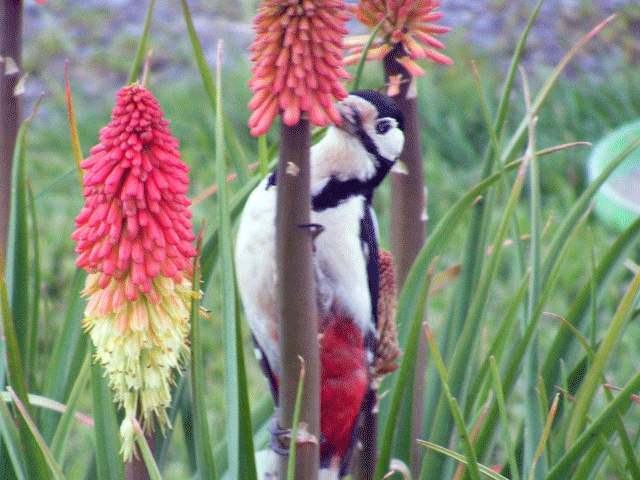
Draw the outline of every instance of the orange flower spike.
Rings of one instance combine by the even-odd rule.
[[[264,0],[254,20],[255,38],[250,48],[254,65],[252,69],[253,77],[247,84],[254,95],[247,107],[253,112],[248,123],[252,135],[257,136],[266,132],[278,113],[282,113],[284,123],[289,126],[296,125],[305,111],[314,125],[322,126],[339,117],[333,105],[334,99],[341,100],[348,95],[340,80],[350,78],[342,66],[343,36],[347,31],[344,25],[349,15],[343,0],[319,0],[315,2],[308,0]],[[313,108],[321,108],[321,112],[313,112]]]
[[[370,49],[367,53],[367,60],[379,60],[401,43],[405,55],[395,59],[414,76],[424,75],[424,70],[416,64],[413,60],[428,58],[438,63],[448,65],[452,64],[451,59],[433,49],[444,49],[443,44],[435,39],[433,35],[449,32],[449,28],[432,24],[442,18],[444,13],[432,11],[440,5],[440,0],[360,0],[358,4],[350,6],[350,11],[364,24],[372,30],[382,20],[382,26]],[[348,65],[357,63],[368,40],[366,36],[352,38],[348,40],[349,54],[343,62]]]
[[[125,408],[125,418],[121,426],[124,459],[129,461],[134,451],[132,420],[140,412],[145,429],[149,431],[156,422],[163,430],[170,424],[165,411],[171,402],[169,385],[173,383],[173,372],[188,354],[189,310],[193,294],[190,281],[193,269],[192,259],[196,254],[189,209],[190,201],[184,196],[188,189],[188,168],[180,159],[177,140],[173,138],[157,102],[143,86],[134,84],[119,91],[110,124],[100,130],[100,143],[91,149],[91,156],[79,165],[86,170],[83,178],[85,205],[76,219],[76,230],[71,237],[77,241],[77,265],[89,272],[83,293],[89,297],[83,322],[96,347],[96,358],[106,370],[115,401]]]

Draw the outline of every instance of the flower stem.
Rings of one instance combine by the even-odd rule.
[[[301,226],[310,223],[310,171],[309,164],[310,132],[309,121],[303,119],[293,127],[282,124],[281,129],[276,220],[276,245],[278,285],[278,317],[282,372],[279,394],[279,424],[284,430],[292,427],[300,368],[299,356],[304,358],[306,371],[300,419],[301,424],[305,424],[309,434],[319,440],[319,401],[320,395],[318,330],[316,318],[315,291],[312,260],[312,238],[310,232]],[[319,451],[317,442],[297,441],[295,479],[316,479],[318,472]],[[287,466],[287,458],[283,457],[280,466],[280,478],[284,479]]]
[[[0,74],[0,169],[3,173],[0,177],[0,254],[4,257],[6,253],[10,206],[12,161],[15,143],[21,119],[21,97],[14,95],[14,89],[21,73],[17,72],[10,74]],[[0,22],[0,58],[11,58],[20,69],[21,62],[22,20],[23,5],[21,0],[2,0],[0,8],[1,15]],[[0,66],[4,72],[5,66],[3,61]]]
[[[406,174],[392,173],[391,178],[392,193],[391,212],[390,242],[397,279],[397,287],[400,292],[417,255],[425,242],[426,234],[426,193],[417,97],[412,91],[412,83],[416,81],[396,59],[403,52],[400,42],[384,59],[385,77],[402,74],[400,92],[392,98],[404,115],[404,124],[405,146],[400,158],[406,169]],[[411,416],[410,468],[415,477],[420,471],[420,462],[421,456],[420,447],[412,440],[421,436],[423,419],[424,387],[424,380],[426,364],[426,338],[421,335],[418,348],[417,362],[415,367]]]
[[[142,455],[137,445],[136,446],[136,452],[131,461],[129,462],[125,462],[125,480],[150,480],[150,476],[146,465]],[[154,427],[150,432],[144,434],[146,440],[155,458],[156,448],[156,439],[155,424]],[[138,414],[138,421],[142,426],[143,420],[141,414]]]

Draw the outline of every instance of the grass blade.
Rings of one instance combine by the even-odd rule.
[[[533,316],[540,297],[542,282],[540,272],[541,263],[540,259],[541,253],[540,239],[541,235],[540,217],[541,207],[540,176],[538,161],[536,154],[536,135],[534,114],[532,108],[528,81],[523,68],[521,70],[523,92],[526,109],[528,139],[527,144],[526,156],[530,158],[529,167],[530,191],[530,260],[529,264],[531,269],[530,283],[527,301],[527,320],[525,324],[530,322]],[[525,428],[528,432],[524,439],[524,460],[523,471],[527,471],[531,466],[530,480],[542,480],[546,469],[543,461],[536,470],[537,459],[543,452],[535,444],[535,440],[542,436],[542,412],[537,406],[535,393],[539,376],[539,344],[537,331],[533,336],[524,360],[524,372],[526,389],[525,402]]]
[[[30,288],[32,293],[30,315],[30,320],[27,333],[27,342],[25,350],[25,373],[27,382],[30,386],[36,378],[37,368],[37,361],[36,357],[37,353],[40,311],[40,289],[41,285],[40,264],[40,251],[38,243],[38,227],[34,196],[30,183],[27,180],[26,185],[28,198],[29,212],[31,220],[31,231],[33,232],[31,236],[33,255],[32,278]]]
[[[434,339],[431,332],[425,324],[426,334],[432,357],[434,358],[442,383],[444,392],[448,402],[456,425],[458,436],[461,439],[465,452],[470,475],[475,480],[479,480],[480,476],[475,451],[472,445],[461,414],[456,402],[450,391],[448,383],[448,377],[447,370],[443,362]]]
[[[25,374],[27,366],[22,362],[21,345],[27,350],[26,343],[30,329],[30,276],[28,248],[29,241],[28,236],[26,197],[25,167],[26,159],[25,150],[26,134],[42,98],[40,97],[31,116],[22,124],[18,132],[16,146],[14,151],[12,184],[13,189],[6,260],[9,270],[5,270],[5,263],[0,254],[0,304],[2,311],[1,333],[4,340],[8,380],[24,408],[27,415],[18,417],[19,430],[25,455],[29,460],[27,466],[30,477],[42,479],[50,478],[49,470],[43,453],[25,418],[32,417],[28,396],[27,381]]]
[[[553,71],[540,90],[533,103],[531,109],[531,117],[536,116],[559,77],[561,73],[574,56],[598,33],[610,22],[617,16],[612,15],[596,26],[575,45],[569,51],[558,64]],[[524,118],[512,136],[511,141],[502,153],[501,160],[503,164],[511,158],[522,141],[529,126],[528,118]]]
[[[520,480],[519,472],[512,440],[509,430],[509,424],[508,417],[504,395],[500,381],[500,377],[495,357],[491,355],[490,360],[490,364],[493,382],[496,393],[498,409],[500,414],[501,423],[503,430],[502,438],[504,442],[504,446],[507,452],[511,476],[511,480]]]
[[[249,402],[249,396],[247,378],[244,360],[244,355],[242,338],[240,309],[238,303],[236,303],[236,327],[238,375],[238,399],[239,415],[241,420],[240,427],[240,447],[241,457],[240,474],[242,479],[251,480],[257,480],[256,474],[254,438],[253,418]],[[238,301],[238,295],[236,292],[236,301]],[[256,427],[260,424],[256,422]]]
[[[362,76],[363,69],[367,59],[367,55],[375,38],[382,26],[386,18],[383,18],[376,26],[372,31],[367,42],[364,47],[359,60],[356,68],[356,72],[353,79],[351,90],[357,90],[359,86]]]
[[[30,403],[33,407],[39,407],[64,414],[69,408],[65,405],[56,401],[40,395],[30,394],[28,396]],[[95,423],[91,417],[77,411],[72,412],[76,420],[88,426],[93,427]],[[8,392],[2,392],[1,398],[6,402],[12,402],[12,398]]]
[[[77,172],[79,177],[80,185],[82,185],[83,171],[79,164],[83,160],[83,156],[80,143],[73,105],[71,96],[71,92],[68,79],[68,62],[65,62],[65,72],[64,76],[65,88],[65,92],[67,107],[72,148]]]
[[[418,439],[417,442],[421,445],[425,446],[435,451],[446,455],[450,457],[463,464],[467,464],[467,460],[466,457],[456,452],[446,448],[430,442]],[[510,480],[505,477],[485,466],[478,463],[478,468],[481,473],[486,476],[494,480]]]
[[[90,349],[87,349],[84,361],[76,379],[67,403],[66,408],[59,421],[51,444],[51,450],[54,457],[58,463],[62,464],[64,460],[64,456],[67,445],[67,440],[72,420],[74,417],[76,406],[85,388],[90,376],[90,364],[91,360]]]
[[[28,372],[27,357],[27,343],[30,327],[30,292],[29,235],[26,178],[26,134],[42,98],[41,96],[32,114],[21,126],[18,132],[13,159],[11,209],[7,242],[6,263],[6,279],[9,298],[11,299],[10,307],[16,336],[17,344],[25,349],[21,351],[22,361],[22,376]],[[19,388],[15,388],[23,402],[28,401]],[[24,377],[25,389],[28,384],[29,379]]]
[[[577,438],[567,451],[552,468],[547,476],[546,480],[564,480],[572,476],[574,466],[578,463],[580,457],[591,444],[599,438],[609,436],[615,427],[613,420],[614,416],[624,414],[632,403],[634,394],[640,389],[640,373],[637,373],[625,386],[619,393],[617,397],[611,402],[607,406]]]
[[[61,469],[39,432],[25,405],[21,401],[12,388],[8,385],[7,389],[16,405],[21,416],[28,426],[37,443],[40,450],[46,460],[54,475],[54,478],[58,480],[64,480],[64,476]],[[29,452],[30,455],[33,452]]]
[[[525,47],[527,38],[544,0],[539,0],[535,6],[533,11],[520,37],[514,53],[511,58],[511,61],[500,99],[497,113],[493,129],[498,133],[499,138],[504,130],[506,116],[508,111],[513,84],[522,53]]]
[[[212,447],[205,405],[205,397],[206,393],[204,367],[203,351],[201,335],[200,296],[199,286],[200,282],[200,266],[201,246],[203,231],[203,227],[200,233],[197,247],[198,253],[194,262],[194,274],[192,282],[194,293],[191,308],[191,381],[192,413],[193,417],[195,453],[197,469],[201,478],[214,479],[218,478],[216,474],[216,467],[212,452]]]
[[[145,24],[136,55],[128,81],[128,85],[138,81],[138,77],[145,53],[147,41],[155,0],[150,0],[145,20]]]
[[[237,356],[238,344],[236,324],[236,307],[234,277],[232,254],[230,224],[227,201],[226,167],[225,162],[225,148],[222,124],[221,65],[221,57],[222,41],[218,42],[218,66],[216,78],[216,149],[215,153],[216,173],[216,181],[218,185],[218,219],[220,231],[220,252],[221,270],[222,324],[224,325],[225,393],[227,412],[226,425],[229,468],[228,473],[231,478],[240,478],[240,423],[238,403],[238,373]]]
[[[19,480],[27,480],[27,469],[21,447],[20,432],[16,426],[15,421],[8,409],[4,398],[0,400],[0,432],[2,439],[2,443],[8,453],[13,469],[11,473]]]
[[[66,394],[71,388],[72,383],[76,376],[81,366],[76,360],[82,362],[84,357],[80,357],[79,352],[86,352],[89,337],[83,334],[81,321],[86,303],[81,296],[87,274],[83,269],[76,268],[68,290],[69,294],[66,301],[66,308],[60,331],[65,333],[56,338],[51,355],[48,361],[44,381],[43,394],[47,397],[64,403]],[[51,439],[55,429],[58,415],[48,413],[42,416],[41,430],[45,439]]]
[[[606,364],[609,359],[616,341],[621,331],[640,285],[640,271],[634,277],[620,303],[603,339],[585,379],[576,396],[576,404],[569,422],[565,443],[567,449],[573,444],[586,422],[586,415]]]
[[[91,366],[91,386],[94,417],[94,427],[96,451],[95,452],[98,476],[99,480],[120,480],[124,478],[124,464],[119,454],[120,446],[119,428],[116,418],[115,406],[113,402],[113,396],[107,386],[107,382],[103,375],[102,367],[95,361]],[[95,347],[91,344],[92,358],[95,354]]]
[[[133,422],[136,442],[141,453],[148,473],[151,480],[162,480],[162,478],[158,467],[155,461],[154,456],[145,437],[142,429],[137,419],[133,418]]]
[[[237,304],[231,240],[231,231],[226,178],[221,79],[222,43],[218,42],[218,67],[216,77],[216,180],[218,184],[218,216],[220,228],[220,246],[222,297],[222,320],[224,327],[225,373],[225,391],[227,411],[227,433],[229,468],[228,474],[233,478],[255,478],[255,471],[253,441],[243,356],[239,318],[237,314]]]
[[[216,100],[217,96],[216,92],[216,88],[213,77],[207,63],[195,30],[186,0],[181,0],[182,8],[190,39],[199,71],[203,84],[212,112],[216,112]]]
[[[295,477],[296,451],[298,440],[298,430],[303,393],[304,389],[305,368],[304,357],[298,356],[301,363],[299,380],[294,413],[292,424],[292,432],[296,432],[292,436],[293,441],[290,444],[290,448],[287,469],[287,480],[293,480]]]
[[[552,423],[556,413],[560,394],[558,392],[554,398],[553,402],[545,423],[542,436],[540,440],[536,449],[532,464],[530,470],[529,480],[531,480],[535,477],[536,465],[538,461],[544,452],[551,430]]]

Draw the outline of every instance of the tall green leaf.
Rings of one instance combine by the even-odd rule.
[[[535,119],[533,114],[527,77],[522,68],[522,78],[528,128],[527,154],[530,158],[529,176],[530,180],[530,239],[531,246],[530,260],[531,272],[530,283],[527,301],[527,324],[535,314],[535,308],[539,301],[541,293],[542,283],[540,268],[541,264],[541,228],[540,224],[541,206],[540,175],[538,159],[535,153],[536,147]],[[526,394],[525,399],[525,428],[528,434],[524,438],[524,457],[523,472],[531,471],[530,480],[541,480],[546,470],[544,462],[537,462],[539,455],[537,443],[543,432],[543,413],[538,407],[535,392],[538,385],[539,371],[539,342],[537,332],[535,332],[524,360],[524,370]]]
[[[8,380],[25,409],[25,416],[18,416],[18,424],[25,454],[30,460],[27,464],[30,477],[45,479],[50,478],[50,473],[43,453],[25,418],[34,418],[28,398],[28,378],[26,378],[26,366],[23,361],[32,320],[31,316],[32,310],[29,293],[31,284],[29,258],[28,252],[29,238],[27,218],[28,214],[26,199],[26,155],[25,150],[26,134],[39,105],[39,100],[31,116],[21,125],[17,135],[17,143],[14,150],[13,165],[11,209],[7,250],[6,254],[7,264],[6,270],[4,261],[0,258],[0,301],[2,312],[2,335],[5,345]]]
[[[225,389],[227,420],[226,424],[228,448],[229,468],[228,474],[233,478],[256,478],[252,432],[242,346],[242,339],[236,297],[227,188],[226,183],[225,149],[223,129],[223,116],[221,78],[222,45],[221,41],[218,45],[218,68],[216,78],[216,179],[218,186],[218,217],[220,228],[220,247],[222,298],[222,320],[224,327],[225,375]]]
[[[59,464],[63,464],[64,456],[68,442],[67,441],[71,425],[77,405],[90,377],[91,369],[91,353],[89,348],[86,348],[85,358],[79,373],[75,380],[66,408],[59,421],[51,444],[51,450],[54,457]]]
[[[64,476],[61,469],[40,433],[35,423],[29,413],[26,407],[18,397],[11,387],[6,387],[12,397],[19,413],[23,420],[27,425],[35,440],[39,448],[40,453],[42,454],[53,474],[53,478],[57,480],[64,480]]]
[[[598,292],[602,291],[607,280],[612,276],[615,266],[619,264],[628,250],[635,245],[640,237],[640,218],[638,218],[620,235],[616,239],[609,249],[605,252],[595,270],[592,280],[582,287],[565,316],[565,321],[578,328],[584,317],[589,303],[591,288],[591,282],[598,286]],[[551,386],[558,383],[559,368],[558,359],[563,358],[573,343],[572,335],[567,328],[560,328],[552,344],[542,365],[541,374],[547,381],[547,385]],[[588,187],[570,211],[567,218],[574,216],[574,210],[583,211],[583,209],[578,209],[577,205],[582,204],[586,208],[596,190]],[[560,238],[557,234],[547,252],[548,259],[555,254],[556,247],[560,248],[561,243],[565,242],[569,228],[563,225],[568,222],[565,220],[560,228],[564,235]],[[621,156],[614,159],[612,163],[619,164],[623,158],[640,144],[639,138],[625,150]],[[612,170],[607,170],[593,182],[600,184],[604,181]],[[550,397],[552,393],[548,390],[546,395]]]
[[[31,221],[31,238],[33,253],[33,261],[30,290],[32,292],[31,305],[27,335],[27,343],[24,349],[25,353],[25,372],[28,385],[32,385],[36,377],[37,365],[36,359],[38,340],[38,336],[40,329],[38,324],[40,313],[40,284],[41,280],[40,271],[40,252],[38,240],[38,225],[33,192],[30,184],[27,180],[26,187],[28,196],[29,214]]]
[[[472,445],[462,416],[455,399],[452,394],[448,384],[448,374],[445,366],[439,353],[433,336],[427,326],[427,337],[432,357],[434,358],[443,386],[443,390],[454,420],[459,438],[460,438],[466,455],[466,463],[469,468],[470,476],[475,480],[479,480],[480,477],[475,450]]]
[[[612,402],[610,402],[607,406],[576,439],[571,445],[567,452],[560,458],[550,471],[545,480],[564,480],[571,477],[575,465],[579,462],[580,458],[593,443],[593,442],[602,437],[606,438],[614,431],[615,426],[612,420],[615,416],[624,414],[633,402],[633,396],[640,388],[640,373],[636,373],[629,381]]]
[[[576,404],[571,417],[565,441],[567,449],[573,444],[587,421],[587,413],[605,366],[610,358],[613,347],[621,332],[625,321],[628,317],[629,311],[640,287],[640,270],[635,276],[621,301],[615,314],[605,334],[598,350],[596,356],[576,397]]]
[[[83,269],[76,268],[71,282],[69,286],[65,312],[60,330],[63,334],[59,335],[55,340],[52,352],[48,361],[45,373],[43,392],[45,396],[61,402],[66,403],[66,393],[70,391],[84,359],[88,341],[88,336],[83,334],[81,322],[86,302],[81,296],[87,274]],[[41,428],[45,439],[51,439],[59,417],[56,412],[47,412],[42,414],[42,423]]]
[[[120,480],[124,478],[124,464],[119,454],[120,446],[119,430],[112,393],[108,388],[101,365],[94,362],[91,367],[91,387],[94,418],[95,452],[98,476],[99,480]],[[95,354],[95,347],[91,344],[92,357]]]
[[[520,167],[499,226],[492,245],[491,254],[477,284],[474,297],[466,317],[464,327],[456,345],[454,353],[448,368],[449,375],[451,379],[449,387],[454,398],[459,395],[470,371],[469,353],[477,347],[478,332],[490,297],[489,292],[499,264],[499,260],[502,250],[501,246],[504,241],[524,183],[529,157],[525,157]],[[446,398],[441,396],[436,408],[435,419],[429,439],[433,443],[444,445],[451,434],[454,418],[448,411]],[[442,458],[435,457],[430,450],[423,463],[423,474],[428,474],[428,478],[439,478],[442,474]]]
[[[190,411],[193,417],[193,441],[195,452],[196,467],[201,478],[217,479],[216,466],[213,455],[205,404],[205,398],[206,392],[201,328],[200,307],[200,294],[199,287],[201,274],[199,259],[201,255],[201,241],[203,233],[201,230],[198,243],[198,254],[194,263],[193,287],[194,293],[191,308],[191,315],[190,319],[191,325],[191,363],[190,378],[192,407]]]
[[[466,457],[456,452],[436,444],[429,442],[421,440],[416,440],[419,444],[427,447],[435,451],[448,456],[463,464],[467,464],[467,460]],[[487,477],[496,480],[508,480],[507,478],[495,472],[491,469],[483,465],[478,464],[479,470]]]
[[[500,178],[500,174],[493,174],[478,184],[470,190],[454,204],[436,226],[422,248],[406,280],[398,301],[396,316],[398,320],[399,340],[404,353],[402,359],[399,370],[395,376],[389,407],[390,412],[397,411],[403,398],[411,369],[411,362],[415,360],[415,356],[417,352],[417,344],[422,325],[424,305],[428,280],[430,276],[429,270],[437,252],[445,246],[453,231],[463,219],[467,209],[473,204],[475,200]],[[378,461],[374,478],[381,479],[387,471],[391,457],[391,447],[393,442],[396,420],[395,415],[388,415],[381,431],[381,438],[384,439],[380,447]],[[520,166],[521,159],[506,166],[505,171],[512,171]]]
[[[10,412],[4,400],[0,398],[0,431],[2,443],[5,447],[11,463],[12,473],[19,480],[27,480],[27,468],[21,447],[20,433]],[[8,475],[9,471],[4,471]]]
[[[152,16],[155,0],[150,0],[146,16],[145,23],[142,35],[140,39],[138,48],[131,72],[129,76],[128,83],[131,84],[137,81],[140,70],[145,53]]]

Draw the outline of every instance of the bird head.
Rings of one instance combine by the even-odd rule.
[[[401,112],[392,100],[380,93],[372,90],[356,90],[336,105],[342,120],[340,124],[331,125],[323,141],[318,144],[318,149],[314,161],[315,179],[319,181],[332,177],[344,181],[352,178],[365,182],[374,178],[382,179],[393,166],[400,155],[404,146],[403,117]]]

